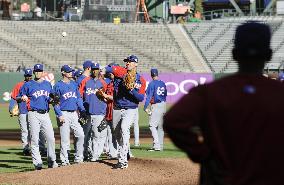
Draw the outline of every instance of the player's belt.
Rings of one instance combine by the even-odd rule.
[[[48,113],[48,110],[31,110],[32,112],[36,112],[40,114],[43,114]]]
[[[118,107],[114,106],[113,108],[114,110],[118,110],[125,109],[126,110],[130,108],[121,107]]]
[[[62,111],[71,112],[75,112],[77,110],[60,110]]]

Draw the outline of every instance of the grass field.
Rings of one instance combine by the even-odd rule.
[[[10,117],[8,111],[8,105],[6,104],[0,104],[0,130],[16,130],[20,129],[19,126],[17,119],[17,117]],[[148,129],[148,117],[145,112],[144,112],[142,107],[140,107],[139,110],[139,125],[141,128],[142,129]],[[50,115],[52,123],[54,128],[57,128],[57,126],[55,118],[55,114],[52,107],[49,114]]]
[[[20,172],[33,171],[34,169],[34,165],[33,167],[31,156],[23,156],[21,147],[17,147],[0,147],[0,173],[11,173]],[[150,148],[150,144],[143,144],[139,147],[132,147],[132,152],[135,157],[140,158],[181,158],[186,157],[186,154],[181,151],[175,147],[172,143],[167,143],[166,142],[164,151],[160,152],[150,152],[146,150]],[[59,162],[59,145],[56,146],[57,161]],[[46,158],[43,158],[44,164],[44,168],[48,167],[47,166],[46,162]],[[71,157],[72,162],[72,158],[73,154]],[[73,150],[70,152],[74,152]]]
[[[22,150],[20,144],[20,140],[18,146],[0,146],[0,173],[9,173],[22,172],[34,170],[34,165],[33,167],[31,156],[22,156]],[[142,158],[181,158],[186,157],[186,154],[178,149],[168,140],[165,144],[165,149],[161,152],[150,152],[146,151],[152,146],[151,142],[141,144],[140,148],[132,146],[132,152],[135,157]],[[18,130],[20,133],[17,117],[10,117],[8,112],[8,108],[7,104],[0,104],[0,130]],[[148,125],[148,117],[141,107],[139,109],[139,125],[141,130],[149,130]],[[52,109],[50,112],[50,115],[55,131],[57,128],[54,111]],[[59,163],[59,144],[56,148],[57,159]],[[46,161],[46,157],[42,160]],[[46,168],[46,162],[44,163]]]

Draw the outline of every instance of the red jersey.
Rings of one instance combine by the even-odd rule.
[[[25,81],[20,81],[22,82],[17,83],[14,87],[11,93],[11,99],[12,97],[15,101],[16,99],[19,94],[21,87],[24,85]]]
[[[107,103],[106,113],[105,117],[107,121],[112,121],[113,109],[113,101],[111,100],[110,99]],[[109,95],[113,96],[114,89],[114,85],[112,80],[108,85],[107,83],[106,90],[106,94]]]

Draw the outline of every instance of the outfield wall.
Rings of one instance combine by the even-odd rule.
[[[168,96],[167,103],[174,103],[181,97],[187,93],[189,89],[198,85],[211,82],[214,78],[214,74],[184,73],[164,73],[159,75],[161,80],[162,80],[166,83],[168,91]],[[19,73],[0,73],[0,85],[1,83],[0,92],[1,97],[0,102],[1,103],[9,102],[10,98],[10,94],[13,88],[17,82],[23,80],[23,74]],[[60,74],[45,73],[44,78],[49,81],[53,84],[60,79]],[[147,73],[140,74],[146,79],[148,85],[151,80],[151,76]],[[216,75],[217,79],[218,78],[223,75]]]

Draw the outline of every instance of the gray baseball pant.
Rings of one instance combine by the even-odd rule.
[[[29,148],[30,138],[28,128],[27,114],[20,114],[18,117],[18,121],[20,126],[21,132],[21,138],[23,149],[25,149]]]
[[[29,127],[28,120],[28,114],[20,114],[18,117],[18,121],[20,126],[21,132],[21,138],[23,149],[28,149],[30,145],[31,140],[30,137]],[[41,130],[39,137],[39,147],[40,151],[45,151],[45,140],[44,135]]]
[[[135,118],[133,123],[134,131],[134,145],[139,145],[139,111],[137,107],[136,109],[136,113]]]
[[[102,153],[104,148],[105,140],[106,142],[107,133],[107,129],[105,129],[100,132],[98,131],[98,127],[101,123],[105,116],[103,115],[91,115],[91,119],[93,138],[93,147],[92,159],[94,160],[98,160]]]
[[[84,148],[84,152],[83,153],[85,158],[90,157],[92,156],[89,156],[89,151],[91,154],[92,150],[92,131],[91,133],[92,128],[91,117],[92,116],[88,115],[87,123],[83,125],[82,126],[84,133],[84,146],[83,144]]]
[[[33,163],[36,167],[38,165],[42,165],[42,161],[41,156],[39,150],[39,135],[40,131],[42,131],[46,139],[47,145],[47,154],[48,162],[54,162],[56,161],[55,148],[55,143],[54,132],[50,118],[48,113],[42,114],[33,111],[29,111],[28,114],[28,118],[30,131],[31,139],[31,150]]]
[[[76,144],[75,151],[74,162],[83,162],[83,154],[84,134],[83,129],[81,126],[78,121],[78,115],[76,111],[72,112],[62,111],[63,116],[65,120],[65,121],[60,127],[61,145],[60,158],[62,163],[64,164],[68,164],[69,162],[69,158],[67,150],[71,149],[70,148],[70,129],[72,129],[75,137],[76,137]]]
[[[137,111],[136,109],[114,109],[113,112],[113,124],[115,136],[117,139],[119,145],[118,148],[118,161],[122,163],[127,163],[127,154],[129,150],[130,129],[130,128],[135,118]]]
[[[114,135],[114,130],[112,121],[108,121],[107,130],[107,140],[106,138],[107,152],[109,153],[110,157],[115,158],[117,157],[117,141]]]
[[[164,102],[159,102],[161,103],[152,104],[151,107],[152,113],[149,119],[149,126],[152,133],[153,139],[153,148],[163,150],[163,141],[164,137],[163,122],[163,117],[166,111],[166,103]]]

